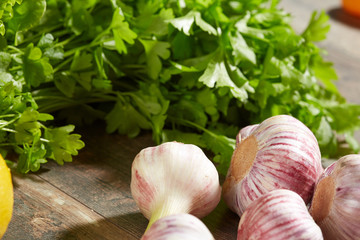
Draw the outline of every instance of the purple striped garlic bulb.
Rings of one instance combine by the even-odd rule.
[[[259,239],[274,240],[319,240],[323,239],[321,230],[312,218],[302,198],[296,193],[292,191],[283,189],[278,189],[266,193],[252,202],[244,212],[239,222],[237,240]]]
[[[346,240],[360,239],[360,154],[351,154],[341,158],[325,169],[317,184],[316,184],[314,196],[310,208],[310,212],[314,219],[321,228],[325,239],[333,240],[337,239]]]
[[[209,160],[201,149],[195,145],[176,142],[167,142],[155,147],[146,148],[140,151],[135,158],[132,164],[131,187],[131,192],[134,199],[140,210],[149,221],[148,229],[157,219],[170,215],[181,213],[190,213],[200,218],[206,216],[216,207],[220,200],[221,194],[221,187],[219,181],[219,175],[213,163]]]
[[[146,232],[141,239],[142,240],[197,240],[214,240],[214,238],[209,230],[203,222],[191,214],[179,214],[171,215],[158,219]]]
[[[309,204],[314,190],[315,183],[323,171],[321,163],[321,156],[317,140],[311,131],[301,122],[293,117],[286,115],[279,115],[264,120],[261,124],[249,126],[241,130],[236,138],[238,142],[235,148],[227,175],[223,185],[223,197],[229,208],[240,216],[249,204],[262,195],[272,190],[279,189],[288,189],[297,193],[302,197],[306,204]]]

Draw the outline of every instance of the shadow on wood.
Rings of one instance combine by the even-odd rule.
[[[327,12],[331,18],[337,21],[354,28],[360,29],[360,18],[358,18],[349,14],[340,7],[335,8],[331,9]]]
[[[120,215],[122,216],[112,217],[91,223],[87,224],[83,224],[75,226],[68,230],[60,232],[56,238],[56,239],[60,240],[110,240],[117,239],[128,240],[140,239],[141,235],[139,231],[134,231],[131,225],[127,225],[124,223],[124,225],[119,227],[112,223],[118,223],[122,223],[127,219],[138,219],[142,217],[141,213],[133,213],[135,214]],[[109,224],[113,224],[113,227],[107,230],[104,229],[104,226],[108,226]],[[145,231],[145,224],[143,231]],[[118,230],[121,229],[121,231]]]

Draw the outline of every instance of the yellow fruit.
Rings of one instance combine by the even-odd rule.
[[[5,232],[10,221],[12,216],[13,206],[13,188],[10,170],[7,166],[4,160],[0,154],[0,239],[1,239]]]

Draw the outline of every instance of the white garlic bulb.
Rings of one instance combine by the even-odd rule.
[[[300,195],[308,205],[311,200],[315,184],[317,180],[323,171],[321,163],[321,156],[317,140],[311,131],[301,122],[293,117],[285,115],[279,115],[264,120],[261,124],[253,125],[241,130],[237,138],[238,142],[234,151],[229,169],[223,187],[223,193],[224,199],[230,209],[237,213],[239,217],[249,204],[262,195],[274,189],[288,189],[294,191]]]
[[[148,227],[159,218],[172,214],[183,213],[190,213],[200,218],[206,216],[216,207],[220,200],[221,194],[221,188],[219,182],[219,175],[213,163],[209,160],[201,149],[194,145],[175,142],[167,142],[155,147],[151,147],[141,150],[134,160],[132,165],[131,188],[131,192],[134,199],[143,215],[150,220]]]
[[[202,240],[214,240],[214,238],[209,230],[203,222],[191,214],[179,214],[171,215],[158,219],[146,232],[140,240]]]
[[[278,189],[269,192],[261,196],[250,204],[241,217],[238,230],[237,240],[259,239],[270,240],[319,240],[323,239],[322,232],[310,215],[304,201],[299,195],[292,191],[283,189]]]
[[[310,213],[321,228],[325,239],[334,240],[349,240],[360,239],[360,154],[351,154],[341,158],[328,167],[327,167],[316,185],[314,196],[310,208]]]

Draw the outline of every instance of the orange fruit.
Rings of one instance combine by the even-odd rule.
[[[344,10],[350,14],[355,16],[360,17],[360,0],[342,0],[343,8]]]
[[[12,216],[13,206],[13,188],[11,174],[9,169],[1,155],[0,156],[0,239],[1,239],[5,232],[7,228]]]

